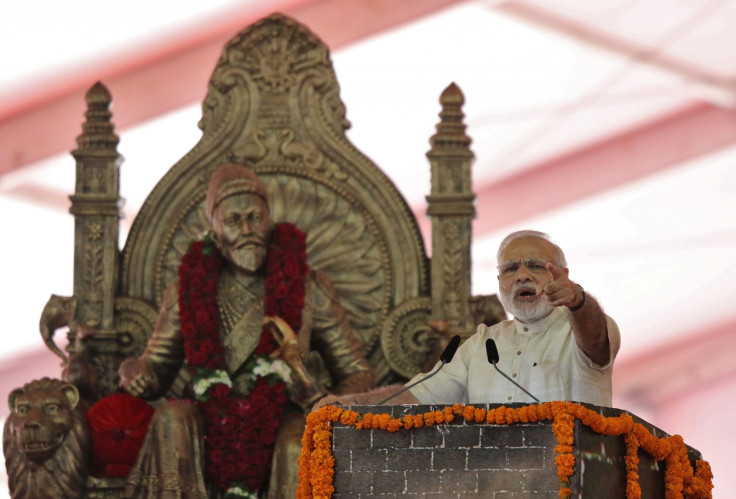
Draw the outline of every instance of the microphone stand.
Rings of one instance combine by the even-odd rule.
[[[537,402],[541,401],[538,399],[519,384],[514,381],[497,367],[496,362],[491,363],[497,371],[504,377],[513,384],[519,388]]]
[[[381,405],[393,398],[424,381],[428,379],[438,373],[444,366],[448,362],[442,361],[441,365],[433,372],[427,376],[410,385],[405,387],[401,390],[393,394],[380,402],[376,403],[376,405]]]

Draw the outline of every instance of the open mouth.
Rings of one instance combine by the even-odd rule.
[[[535,289],[526,287],[526,288],[517,289],[514,295],[515,300],[522,302],[532,302],[537,298]]]
[[[64,434],[59,434],[54,437],[49,441],[35,441],[19,442],[21,450],[25,453],[35,453],[44,452],[54,448],[58,446],[62,442],[64,438]]]

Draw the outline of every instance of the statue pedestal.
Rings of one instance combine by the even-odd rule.
[[[627,478],[627,444],[624,432],[612,428],[630,428],[625,434],[640,434],[638,453],[638,485],[644,498],[664,498],[666,459],[656,460],[646,449],[667,441],[673,449],[680,449],[694,469],[701,456],[698,452],[639,418],[622,410],[588,405],[559,402],[550,404],[479,405],[475,406],[363,406],[351,408],[322,408],[333,412],[316,413],[310,416],[330,414],[332,441],[334,497],[356,497],[369,494],[396,497],[408,495],[467,496],[475,494],[488,497],[495,492],[503,492],[515,497],[559,497],[561,486],[557,461],[561,435],[573,438],[564,457],[575,456],[568,482],[573,497],[626,498]],[[708,488],[711,479],[694,478],[692,469],[684,481],[695,480],[698,487]],[[486,418],[491,413],[505,414],[503,424],[488,424]],[[406,429],[407,416],[431,423]],[[569,415],[553,420],[549,412],[552,407]],[[527,418],[527,414],[538,410],[548,416]],[[368,418],[370,428],[357,429]],[[317,469],[313,474],[325,477],[324,469]],[[608,429],[603,432],[599,424],[605,420]],[[318,448],[318,437],[312,440]],[[600,433],[619,433],[615,436]]]

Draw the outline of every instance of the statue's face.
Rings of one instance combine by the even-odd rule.
[[[223,200],[216,208],[213,219],[213,228],[220,241],[221,249],[224,257],[235,266],[236,270],[248,274],[253,274],[262,268],[265,262],[269,237],[274,225],[270,215],[268,207],[264,200],[256,194],[246,193],[230,196]]]

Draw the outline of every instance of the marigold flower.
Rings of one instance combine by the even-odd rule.
[[[471,405],[466,405],[462,413],[464,419],[469,422],[474,421],[475,415],[475,408]]]
[[[410,415],[405,415],[403,419],[404,423],[404,428],[408,430],[414,427],[414,416]]]
[[[358,419],[359,414],[354,411],[343,411],[340,417],[340,422],[345,425],[351,426],[355,426]]]
[[[444,408],[444,416],[445,422],[449,423],[453,421],[455,417],[454,414],[453,408],[448,406]]]
[[[476,408],[474,415],[473,421],[477,423],[480,423],[485,421],[486,413],[486,409],[484,408]]]
[[[390,432],[395,432],[403,428],[403,424],[402,420],[393,418],[389,421],[387,430]]]

